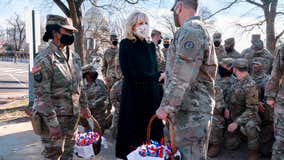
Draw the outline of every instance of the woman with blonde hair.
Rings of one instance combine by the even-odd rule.
[[[122,93],[117,135],[116,150],[116,157],[118,158],[125,159],[128,154],[136,148],[144,143],[146,139],[146,130],[150,117],[155,114],[155,111],[158,107],[160,103],[160,98],[158,82],[162,80],[163,76],[157,70],[157,63],[154,43],[147,40],[149,33],[149,21],[147,15],[141,12],[134,12],[129,17],[126,24],[126,38],[120,42],[119,55],[119,59],[122,73],[124,78],[123,80]],[[162,123],[160,120],[156,120],[153,124],[151,136],[151,139],[159,141],[163,135]]]

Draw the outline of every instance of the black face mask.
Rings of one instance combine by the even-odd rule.
[[[233,51],[233,48],[225,48],[226,52],[230,52],[229,53]]]
[[[214,41],[214,45],[215,47],[219,47],[221,43],[220,41]]]
[[[162,40],[160,38],[158,41],[158,44],[161,44]]]
[[[169,48],[169,45],[171,44],[163,44],[164,48]]]
[[[118,45],[118,41],[112,41],[112,45],[117,46]]]
[[[225,77],[229,77],[233,74],[233,70],[231,69],[232,70],[227,70],[227,69],[221,66],[218,66],[218,73],[222,78]]]
[[[60,39],[60,42],[65,45],[72,45],[74,41],[74,35],[72,34],[63,34],[59,33],[62,35]]]

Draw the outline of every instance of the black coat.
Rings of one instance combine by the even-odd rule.
[[[122,89],[122,96],[119,117],[117,138],[116,147],[116,157],[119,158],[125,159],[128,154],[136,148],[144,143],[146,139],[146,132],[148,123],[151,116],[154,115],[160,104],[161,96],[158,83],[158,79],[160,74],[157,70],[157,59],[155,51],[155,44],[137,39],[137,41],[132,41],[128,39],[125,39],[120,42],[119,55],[120,66],[124,79]],[[151,139],[159,141],[163,135],[163,126],[161,120],[155,120],[152,126]]]

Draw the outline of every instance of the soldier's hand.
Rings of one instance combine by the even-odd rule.
[[[166,111],[163,107],[159,107],[157,111],[156,109],[156,114],[158,118],[162,120],[166,120],[168,116],[168,112],[166,112]]]
[[[267,100],[267,104],[272,108],[276,107],[275,106],[275,100]]]
[[[258,108],[260,112],[265,112],[264,102],[263,104],[263,102],[259,102],[258,104]]]
[[[57,127],[50,127],[49,130],[49,134],[50,138],[54,139],[55,140],[60,139],[62,137],[62,133],[60,127],[59,126]]]
[[[80,114],[81,117],[85,119],[87,119],[91,117],[91,113],[89,109],[90,108],[82,108]]]
[[[234,122],[232,123],[228,126],[228,131],[230,132],[234,132],[238,127],[238,123]]]
[[[230,113],[229,109],[226,108],[224,112],[224,117],[227,119],[231,118],[230,117]]]
[[[111,81],[111,77],[105,77],[105,79],[104,79],[106,83],[109,83]]]
[[[24,110],[26,114],[30,117],[32,117],[33,113],[32,109],[30,108],[25,108]]]
[[[161,82],[163,79],[165,81],[166,76],[165,73],[161,73],[159,78],[159,82]]]

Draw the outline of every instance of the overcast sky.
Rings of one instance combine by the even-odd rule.
[[[254,6],[246,4],[239,4],[238,6],[228,10],[219,14],[214,17],[215,23],[215,29],[223,33],[223,39],[231,37],[235,37],[237,42],[236,46],[239,51],[250,46],[249,42],[250,40],[250,34],[242,34],[240,29],[236,27],[235,23],[251,23],[257,20],[256,19],[262,12]],[[57,14],[64,15],[56,5],[52,3],[52,0],[1,0],[0,3],[1,12],[0,13],[0,29],[5,29],[7,26],[7,21],[5,21],[16,13],[23,15],[25,6],[35,10],[41,15],[43,22],[47,14]],[[126,11],[126,15],[130,13],[134,10],[141,10],[146,12],[152,17],[150,23],[152,28],[161,28],[157,20],[160,15],[173,14],[169,11],[172,6],[175,0],[149,0],[148,2],[140,3],[133,7],[129,7],[129,11]],[[202,6],[207,7],[212,13],[221,8],[227,5],[230,0],[200,0]],[[277,30],[279,31],[284,28],[284,19],[281,23],[278,19],[277,24]],[[100,4],[106,3],[110,1],[116,2],[120,0],[99,0]],[[85,3],[83,10],[85,11],[91,7],[90,3]],[[255,30],[251,33],[259,33],[263,34],[265,32],[261,30]],[[265,40],[265,35],[262,35],[262,39]],[[248,13],[249,10],[253,10],[253,11]]]

